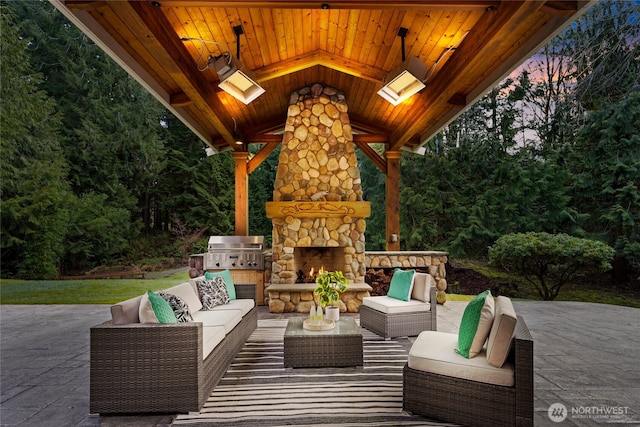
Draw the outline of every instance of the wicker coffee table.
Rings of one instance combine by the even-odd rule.
[[[296,368],[301,367],[335,367],[358,366],[363,365],[363,338],[360,328],[352,317],[341,317],[334,328],[326,331],[310,331],[303,328],[304,318],[290,318],[284,336],[284,366]]]

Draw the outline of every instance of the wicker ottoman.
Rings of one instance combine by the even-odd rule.
[[[290,318],[284,336],[284,366],[296,368],[303,367],[335,367],[358,366],[363,365],[363,339],[360,328],[352,317],[341,317],[333,329],[325,331],[308,331],[303,328],[303,318]]]

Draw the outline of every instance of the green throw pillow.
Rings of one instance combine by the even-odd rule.
[[[160,296],[153,292],[149,290],[147,294],[155,315],[157,319],[159,324],[177,323],[177,319],[169,303],[164,299]]]
[[[458,337],[458,347],[455,351],[466,358],[469,358],[469,351],[473,342],[478,326],[480,320],[481,312],[487,296],[490,295],[490,290],[487,290],[477,295],[473,300],[469,302],[464,311],[461,321]]]
[[[413,285],[413,281],[415,270],[407,270],[395,269],[391,281],[389,290],[387,296],[393,298],[405,301],[409,301],[410,299]]]
[[[229,296],[229,300],[234,300],[237,298],[236,295],[234,283],[230,271],[228,269],[218,272],[205,272],[204,276],[206,280],[211,280],[215,277],[222,277],[226,285],[228,292]]]

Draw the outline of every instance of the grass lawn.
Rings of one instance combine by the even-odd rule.
[[[103,279],[81,280],[24,280],[0,279],[0,304],[113,304],[142,294],[148,290],[159,291],[189,280],[188,271],[152,279]],[[598,283],[581,283],[577,284],[569,284],[562,289],[557,299],[559,301],[579,301],[636,307],[640,308],[640,292],[635,288],[618,289]],[[520,291],[510,297],[517,299],[539,300],[539,297],[531,285],[517,279],[520,286]],[[447,293],[447,301],[470,301],[475,294],[471,292],[461,294]],[[493,272],[493,276],[487,269],[475,267],[494,279],[504,279],[504,273]],[[509,281],[516,281],[512,275]]]
[[[170,287],[189,280],[188,272],[185,271],[164,277],[153,279],[105,279],[83,280],[10,280],[0,279],[0,304],[113,304],[142,294],[148,290],[156,291]]]

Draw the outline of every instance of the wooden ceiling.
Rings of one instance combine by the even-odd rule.
[[[234,144],[239,134],[245,142],[272,145],[279,143],[292,91],[317,82],[337,88],[345,93],[357,145],[366,149],[369,142],[386,143],[386,150],[415,149],[425,142],[509,72],[526,60],[542,44],[586,10],[590,1],[407,0],[403,1],[363,0],[327,2],[286,0],[272,1],[217,1],[195,0],[119,1],[49,0],[162,102],[207,144],[220,151],[225,149],[246,150],[248,146]],[[247,106],[218,88],[218,76],[212,67],[199,72],[209,55],[216,56],[229,49],[236,56],[236,36],[232,27],[240,25],[243,30],[240,40],[240,61],[253,71],[266,92]],[[395,108],[377,94],[383,77],[402,62],[400,27],[409,29],[404,41],[406,57],[416,55],[433,71],[424,89]],[[204,43],[183,38],[202,39]]]

